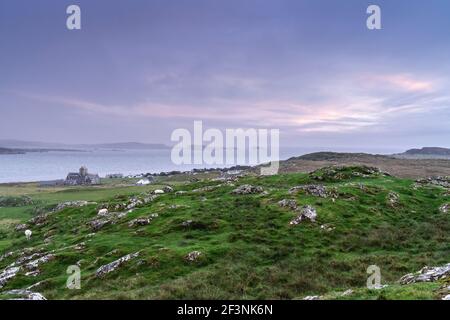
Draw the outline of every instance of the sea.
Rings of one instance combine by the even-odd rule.
[[[185,171],[194,169],[218,167],[230,167],[234,165],[208,165],[204,164],[188,165],[176,165],[171,159],[171,149],[145,150],[106,150],[101,149],[85,151],[65,151],[31,152],[23,154],[0,155],[0,183],[32,182],[64,179],[69,172],[77,172],[81,166],[86,166],[90,173],[96,173],[103,177],[109,174],[121,173],[125,176],[147,173],[155,173],[173,171]],[[358,152],[364,152],[382,154],[387,154],[398,152],[398,150],[379,149],[359,150],[344,148],[307,148],[289,147],[280,149],[280,160],[284,160],[294,156],[298,156],[317,151]]]

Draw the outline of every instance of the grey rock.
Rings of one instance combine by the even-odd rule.
[[[446,278],[450,276],[450,263],[440,267],[425,267],[416,273],[412,273],[405,275],[399,280],[401,284],[409,284],[419,282],[431,282]]]
[[[295,210],[297,209],[297,202],[296,200],[288,199],[284,199],[280,201],[279,200],[278,205],[282,207],[286,207],[290,209]]]
[[[262,187],[258,186],[254,186],[246,184],[247,185],[242,185],[232,191],[233,194],[242,195],[251,194],[255,194],[260,193],[264,191]]]
[[[195,251],[188,253],[184,258],[185,261],[190,262],[194,262],[198,260],[203,254],[202,252],[198,251]]]
[[[136,252],[136,253],[126,255],[117,260],[114,261],[106,265],[104,265],[97,269],[96,274],[96,276],[101,278],[107,274],[112,272],[116,270],[124,264],[129,261],[139,256],[140,252]]]
[[[308,206],[304,206],[298,210],[300,211],[299,215],[290,222],[291,225],[297,225],[299,224],[306,219],[307,219],[313,222],[316,220],[317,214],[316,209],[311,206],[307,205]]]
[[[13,299],[16,300],[47,300],[42,294],[28,290],[18,289],[14,289],[16,290],[11,290],[4,292],[4,294],[11,295],[16,295],[21,297],[18,299]]]

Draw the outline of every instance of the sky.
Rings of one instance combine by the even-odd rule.
[[[178,128],[192,129],[194,120],[202,120],[205,128],[257,128],[280,129],[281,146],[325,148],[332,146],[346,148],[406,148],[426,146],[450,147],[450,2],[446,0],[398,0],[394,1],[334,0],[142,0],[125,1],[107,0],[67,1],[63,0],[1,0],[0,5],[0,138],[67,143],[95,143],[131,141],[169,144],[172,131]],[[381,7],[382,30],[369,30],[366,26],[367,6],[375,4]],[[72,4],[80,5],[82,30],[66,29],[66,8]]]

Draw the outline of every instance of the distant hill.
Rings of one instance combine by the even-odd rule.
[[[82,150],[91,149],[120,149],[139,150],[168,149],[169,147],[163,144],[140,143],[136,142],[105,143],[103,144],[72,144],[52,143],[32,141],[27,141],[7,139],[0,139],[0,148],[9,149],[50,149],[54,150],[61,149],[67,149],[71,150],[78,149]]]
[[[25,152],[18,149],[2,148],[0,148],[0,154],[21,154],[25,153]]]
[[[450,149],[446,148],[438,147],[424,147],[420,149],[410,149],[404,152],[405,153],[398,154],[392,155],[397,158],[418,159],[450,159]]]
[[[403,154],[422,155],[441,155],[450,156],[450,149],[446,148],[436,147],[424,147],[420,149],[412,149],[408,150]]]
[[[133,142],[125,142],[123,143],[116,143],[94,144],[88,144],[78,145],[76,146],[81,148],[88,149],[93,149],[91,148],[100,149],[114,149],[143,150],[166,149],[170,148],[169,147],[163,144],[153,144]]]

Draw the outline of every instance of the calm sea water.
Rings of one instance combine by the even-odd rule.
[[[172,163],[170,156],[171,149],[166,150],[122,150],[118,151],[100,150],[84,152],[75,151],[73,152],[53,152],[31,153],[16,155],[0,155],[0,183],[13,182],[20,182],[41,181],[59,179],[64,179],[68,172],[78,171],[79,167],[83,165],[87,166],[90,173],[97,173],[101,176],[113,173],[121,173],[125,175],[145,173],[157,173],[163,171],[179,170],[182,171],[196,168],[219,167],[216,165],[212,166],[202,165],[187,165],[179,166]],[[285,148],[280,151],[280,158],[285,159],[315,151],[313,148]],[[385,153],[389,153],[389,151],[380,152],[371,150],[372,152]],[[334,150],[335,151],[352,151],[350,150]],[[326,150],[333,150],[332,148]]]

